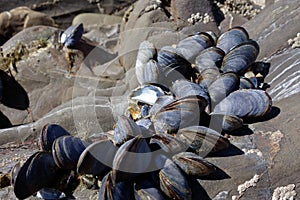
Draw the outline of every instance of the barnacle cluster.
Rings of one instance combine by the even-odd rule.
[[[300,33],[297,33],[296,37],[292,39],[290,39],[288,40],[288,44],[292,46],[292,48],[299,48],[300,46]]]
[[[190,18],[188,18],[188,22],[191,24],[195,24],[197,22],[203,22],[205,24],[209,22],[214,21],[213,17],[211,17],[208,13],[204,13],[204,15],[201,15],[199,12],[195,14],[191,14]]]
[[[217,0],[214,1],[214,2],[220,9],[224,15],[227,15],[231,13],[237,14],[245,17],[249,19],[254,17],[255,16],[259,13],[261,9],[258,6],[257,8],[248,0],[226,0],[223,2],[221,2]]]

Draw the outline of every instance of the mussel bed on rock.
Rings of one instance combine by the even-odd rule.
[[[47,191],[54,196],[72,197],[72,193],[81,180],[88,176],[93,178],[93,188],[99,188],[99,199],[199,199],[197,198],[210,199],[198,181],[202,179],[216,180],[229,178],[235,174],[228,175],[221,169],[204,159],[209,156],[228,155],[229,149],[232,156],[244,153],[233,145],[226,136],[239,134],[240,129],[247,127],[246,121],[253,121],[266,120],[272,108],[272,102],[270,96],[263,90],[265,73],[261,62],[255,62],[259,52],[259,45],[250,39],[246,30],[240,27],[234,27],[217,38],[211,32],[199,33],[189,36],[175,45],[156,50],[153,44],[147,41],[141,43],[135,67],[137,79],[140,85],[129,96],[129,106],[128,111],[119,117],[113,132],[113,137],[108,133],[103,133],[101,139],[91,144],[73,136],[60,126],[53,124],[45,125],[41,133],[39,143],[40,151],[31,156],[22,166],[16,166],[12,175],[14,190],[17,198],[23,199],[35,194],[43,195]],[[36,171],[44,172],[41,179]]]

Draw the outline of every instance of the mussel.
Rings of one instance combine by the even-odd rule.
[[[154,58],[156,54],[156,50],[153,44],[147,41],[144,41],[140,44],[139,48],[135,67],[136,76],[138,81],[142,86],[144,83],[149,83],[158,82],[159,78],[159,77],[162,73],[161,74],[160,68]]]
[[[146,172],[147,172],[149,166],[151,161],[151,157],[152,157],[150,148],[145,139],[140,134],[134,138],[129,140],[122,145],[117,151],[114,158],[113,162],[112,173],[112,180],[114,184],[121,181],[127,181],[131,180],[137,176]]]
[[[227,138],[226,138],[219,133],[212,129],[202,126],[191,126],[189,127],[183,128],[177,131],[176,137],[180,140],[184,142],[195,152],[199,155],[203,157],[210,153],[216,152],[225,149],[229,147],[230,143]]]
[[[82,36],[84,32],[83,24],[81,23],[79,24],[73,25],[67,28],[64,32],[60,32],[59,37],[59,42],[65,46],[68,47],[73,47],[78,43]]]
[[[178,166],[172,161],[171,160],[167,160],[165,167],[161,169],[159,173],[160,187],[161,189],[169,198],[174,199],[191,199],[191,195],[192,195],[191,189],[188,183],[187,175],[182,172]]]
[[[256,89],[250,89],[248,90],[239,90],[232,93],[223,100],[217,105],[216,106],[213,112],[215,114],[221,114],[235,116],[242,118],[247,117],[257,117],[262,116],[266,114],[270,111],[272,104],[271,98],[270,97],[265,91]]]
[[[239,77],[234,73],[224,73],[213,82],[211,84],[208,88],[208,91],[212,106],[213,107],[218,103],[232,92],[237,89],[238,89],[239,83]]]
[[[39,139],[39,143],[38,143],[41,150],[46,151],[51,151],[54,140],[62,136],[66,135],[70,135],[64,128],[56,124],[47,124],[42,128]]]
[[[184,98],[190,96],[199,96],[205,98],[206,101],[209,102],[209,98],[207,93],[206,90],[199,85],[195,83],[193,83],[187,80],[181,79],[180,80],[176,80],[172,85],[171,89],[175,96],[180,99],[180,98]]]
[[[30,157],[21,167],[16,174],[14,180],[14,192],[17,198],[22,199],[28,198],[28,197],[37,192],[41,189],[47,187],[54,187],[57,180],[59,180],[65,172],[65,171],[59,169],[55,163],[51,153],[45,152],[37,152]]]
[[[118,149],[110,140],[100,140],[88,146],[81,154],[78,161],[77,166],[77,172],[82,175],[86,174],[90,174],[98,177],[102,177],[108,173],[111,169],[113,161],[113,159]]]
[[[249,40],[249,41],[243,43],[237,46],[231,50],[231,51],[226,54],[223,60],[221,69],[224,73],[227,72],[233,72],[237,74],[241,74],[245,72],[256,59],[258,55],[259,51],[259,47],[257,43],[253,40]]]
[[[207,101],[203,97],[195,96],[190,96],[192,97],[187,97],[176,100],[171,102],[164,106],[158,111],[153,115],[151,116],[151,120],[157,133],[169,133],[176,132],[180,128],[194,125],[198,125],[200,122],[200,113],[203,111],[207,104]],[[152,113],[150,109],[150,115]]]
[[[242,27],[234,27],[232,28],[220,35],[220,36],[217,41],[216,46],[221,49],[227,54],[229,51],[242,43],[243,43],[249,40],[249,36],[246,30]]]
[[[84,141],[79,138],[71,136],[63,136],[58,138],[54,141],[54,142],[52,146],[52,152],[56,165],[63,169],[76,169],[77,163],[81,154],[89,144],[88,142]]]
[[[213,46],[214,47],[210,47],[202,51],[201,52],[196,58],[195,65],[197,71],[201,74],[204,69],[211,68],[215,67],[220,68],[222,63],[223,58],[225,55],[225,54],[222,49],[221,49],[217,47]]]
[[[179,52],[185,59],[191,63],[194,63],[195,61],[196,56],[203,50],[213,45],[214,45],[214,41],[212,37],[208,33],[202,32],[201,32],[190,36],[180,41],[179,42],[176,46],[177,52]]]

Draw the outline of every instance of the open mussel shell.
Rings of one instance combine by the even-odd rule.
[[[64,171],[59,170],[54,161],[51,153],[45,152],[37,152],[30,157],[21,167],[18,172],[14,182],[14,192],[17,198],[22,199],[27,198],[41,189],[45,187],[51,187],[55,180],[59,178],[64,172]]]
[[[250,66],[256,59],[259,53],[259,48],[258,44],[254,41],[250,40],[237,46],[225,55],[224,59],[223,60],[221,69],[224,73],[227,72],[233,72],[240,75],[241,74],[247,70]]]
[[[212,37],[208,33],[202,32],[195,34],[188,37],[180,41],[179,42],[176,46],[177,51],[188,61],[191,63],[194,63],[195,61],[196,56],[203,50],[213,45],[214,45],[214,41]]]
[[[64,128],[59,125],[55,124],[47,124],[42,128],[39,139],[39,143],[38,143],[41,150],[46,151],[51,151],[54,140],[62,136],[66,135],[70,135]]]
[[[215,166],[211,163],[207,161],[203,158],[202,157],[191,152],[182,152],[173,156],[173,160],[177,166],[179,166],[181,170],[183,170],[187,175],[192,176],[200,177],[203,176],[207,176],[215,172],[216,170],[216,166]]]
[[[227,54],[230,50],[234,48],[240,44],[249,40],[249,36],[246,30],[242,27],[234,27],[232,28],[220,35],[220,36],[217,41],[216,46],[221,49]]]
[[[116,126],[114,130],[114,140],[116,143],[117,144],[121,144],[137,135],[143,134],[141,129],[131,118],[127,117],[124,115],[118,117],[118,122],[117,120]]]
[[[159,173],[160,187],[161,189],[169,198],[174,199],[191,199],[191,195],[192,195],[191,189],[188,183],[188,180],[186,175],[175,163],[170,160],[167,160],[165,167],[161,169]]]
[[[190,96],[199,96],[205,98],[208,102],[209,100],[209,98],[207,93],[204,88],[197,84],[184,79],[179,79],[181,80],[177,80],[172,84],[172,88],[171,89],[174,94],[178,99]]]
[[[210,98],[212,106],[216,105],[218,103],[227,96],[233,91],[237,89],[238,89],[239,83],[239,77],[234,73],[224,73],[219,77],[208,87],[208,91]]]
[[[77,172],[82,175],[85,174],[90,174],[98,177],[102,177],[111,169],[113,161],[114,156],[117,151],[117,147],[109,140],[102,140],[95,142],[88,146],[81,154],[78,161],[77,166]]]
[[[235,116],[242,118],[245,117],[258,117],[262,116],[266,114],[270,111],[272,104],[271,98],[270,97],[265,91],[256,89],[250,89],[248,90],[239,90],[232,93],[224,99],[217,105],[216,106],[213,112],[215,114],[221,114]]]
[[[197,71],[201,74],[204,69],[215,67],[220,68],[222,63],[223,58],[225,55],[225,53],[220,48],[216,47],[212,46],[214,47],[210,47],[202,51],[201,52],[196,58],[195,63],[196,66],[195,67]]]
[[[113,183],[111,173],[108,173],[102,180],[101,182],[101,186],[99,192],[98,199],[101,200],[129,200],[134,199],[133,191],[133,187],[132,183],[124,182]]]
[[[116,153],[113,161],[112,174],[112,179],[114,183],[124,181],[130,180],[134,178],[140,174],[147,172],[149,166],[152,158],[150,146],[147,143],[146,139],[140,135],[126,142],[120,147]]]
[[[204,109],[207,105],[207,101],[203,97],[195,96],[191,96],[183,98],[174,101],[161,108],[161,110],[151,117],[151,122],[152,120],[156,133],[169,133],[176,132],[180,128],[194,125],[198,125],[200,121],[200,114]]]
[[[61,168],[64,169],[76,169],[77,163],[81,154],[86,148],[89,144],[88,142],[84,141],[79,138],[71,136],[64,136],[57,138],[54,142],[52,148],[52,154],[56,164]]]
[[[199,155],[203,157],[210,153],[216,152],[227,148],[230,146],[230,143],[227,138],[226,138],[216,131],[207,127],[201,126],[192,126],[184,128],[183,128],[179,130],[178,131],[176,135],[177,138],[184,142],[195,152]]]
[[[165,198],[165,197],[161,191],[161,190],[157,188],[155,184],[150,180],[146,179],[144,179],[136,182],[134,186],[134,195],[136,200],[164,200]]]
[[[145,84],[133,90],[129,96],[130,99],[137,102],[152,105],[157,101],[158,97],[159,97],[165,94],[166,91],[162,90],[166,87],[160,87],[159,85],[149,84]]]
[[[27,93],[23,87],[12,77],[10,76],[6,73],[4,71],[0,70],[0,77],[2,85],[2,97],[0,98],[0,102],[4,105],[11,108],[22,110],[26,110],[29,106],[29,99]]]

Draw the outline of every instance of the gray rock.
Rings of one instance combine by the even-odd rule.
[[[284,1],[286,0],[280,0],[260,11],[260,14],[255,17],[251,20],[242,26],[248,30],[250,36],[259,43],[260,47],[260,53],[258,59],[269,57],[272,55],[288,46],[287,40],[293,37],[295,37],[298,32],[300,32],[300,24],[298,23],[300,19],[300,10],[298,9],[300,6],[300,2],[292,0]]]
[[[73,18],[72,24],[78,24],[82,23],[86,31],[88,31],[92,28],[99,27],[106,25],[109,25],[120,24],[122,20],[122,17],[109,15],[93,13],[82,13]]]
[[[206,12],[208,15],[213,17],[212,6],[212,2],[208,0],[193,0],[189,1],[181,0],[172,0],[171,3],[171,12],[172,16],[175,21],[175,22],[180,21],[182,21],[187,22],[188,18],[190,18],[192,14],[194,14],[198,13],[203,16]]]

